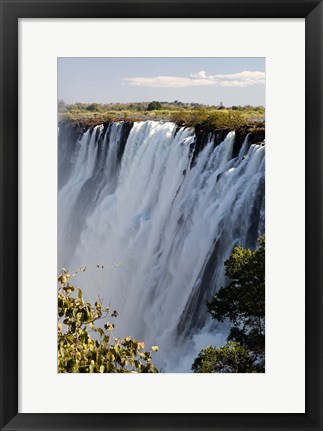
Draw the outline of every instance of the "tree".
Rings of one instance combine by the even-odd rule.
[[[215,348],[210,346],[200,352],[193,364],[192,369],[196,372],[264,372],[265,334],[265,237],[260,237],[259,242],[259,248],[255,251],[239,247],[235,247],[230,257],[225,263],[225,274],[230,280],[228,285],[220,288],[211,301],[207,302],[208,310],[213,318],[221,323],[228,318],[232,324],[227,345],[219,348]],[[238,360],[239,364],[233,367],[233,359]],[[239,371],[229,371],[234,369]]]
[[[84,300],[81,289],[69,284],[70,275],[64,270],[58,280],[59,284],[58,291],[58,371],[62,373],[158,373],[152,362],[152,354],[149,350],[145,350],[144,342],[133,339],[129,336],[123,339],[113,337],[113,331],[115,325],[108,320],[116,318],[118,314],[115,310],[111,313],[109,307],[104,308],[101,300],[96,301],[94,306]],[[96,325],[97,321],[103,318],[105,322],[103,327]],[[152,346],[151,350],[156,353],[158,346]],[[77,290],[77,296],[72,296]],[[90,333],[94,335],[93,339]]]
[[[195,360],[192,366],[192,370],[196,373],[250,373],[259,372],[259,366],[257,363],[257,357],[252,354],[237,342],[229,341],[226,345],[219,348],[216,348],[209,346],[201,351]]]
[[[264,353],[265,333],[265,239],[263,237],[259,239],[259,248],[254,251],[240,247],[235,247],[232,254],[229,259],[225,262],[226,274],[231,280],[227,286],[221,288],[207,304],[208,310],[214,319],[222,323],[227,318],[235,325],[231,328],[229,339],[238,341],[248,348]]]
[[[162,109],[162,106],[160,102],[156,101],[153,101],[149,103],[147,109],[149,111],[155,110],[159,110]]]

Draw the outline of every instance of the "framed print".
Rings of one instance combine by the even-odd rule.
[[[245,429],[320,430],[322,426],[321,184],[322,180],[322,1],[197,2],[71,1],[16,2],[1,0],[1,430],[50,429],[241,430]]]

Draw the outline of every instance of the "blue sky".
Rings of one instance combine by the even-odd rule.
[[[142,58],[58,58],[58,99],[70,103],[80,102],[85,103],[147,102],[154,100],[190,102],[218,105],[221,101],[225,106],[240,105],[265,105],[265,58],[200,58],[196,57],[186,58],[160,58],[156,57]]]

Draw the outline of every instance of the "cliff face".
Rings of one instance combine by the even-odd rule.
[[[233,147],[233,152],[232,156],[237,157],[239,153],[243,143],[247,135],[249,135],[249,145],[262,143],[265,139],[265,126],[246,126],[235,130],[235,139]],[[206,128],[198,124],[195,127],[195,134],[196,138],[194,143],[193,162],[198,154],[205,146],[209,140],[210,134],[212,134],[214,138],[214,145],[216,146],[220,144],[231,130],[229,129],[218,129],[214,130],[209,128]]]
[[[245,138],[248,133],[249,135],[249,145],[262,143],[265,139],[265,127],[263,126],[259,126],[257,127],[244,127],[237,130],[236,129],[235,141],[233,151],[233,157],[236,157],[238,155]]]
[[[254,124],[241,127],[235,130],[236,136],[235,141],[234,156],[238,154],[240,149],[247,134],[249,134],[249,139],[250,145],[265,141],[265,124]],[[59,126],[68,134],[72,141],[74,141],[87,130],[101,124],[102,124],[105,130],[112,121],[100,122],[93,122],[69,120],[64,119],[64,120],[59,121]],[[211,132],[215,137],[215,145],[216,145],[222,142],[227,133],[231,131],[230,129],[213,129],[197,124],[195,126],[196,142],[197,152],[203,149],[207,142],[208,137]],[[136,120],[130,119],[132,120],[124,121],[126,130],[128,135],[133,125]],[[141,120],[145,122],[149,120]],[[178,124],[178,131],[180,127]]]

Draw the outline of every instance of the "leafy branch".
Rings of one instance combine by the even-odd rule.
[[[58,371],[64,373],[157,373],[158,371],[152,362],[152,352],[158,351],[158,346],[152,346],[151,350],[145,350],[145,343],[134,339],[129,336],[125,338],[116,338],[113,335],[114,324],[107,319],[118,317],[117,310],[110,311],[110,306],[104,307],[101,299],[97,300],[94,305],[84,300],[82,290],[69,283],[70,276],[64,268],[58,279]],[[97,326],[97,321],[105,321],[104,325]],[[95,338],[90,337],[90,333],[95,333]]]

